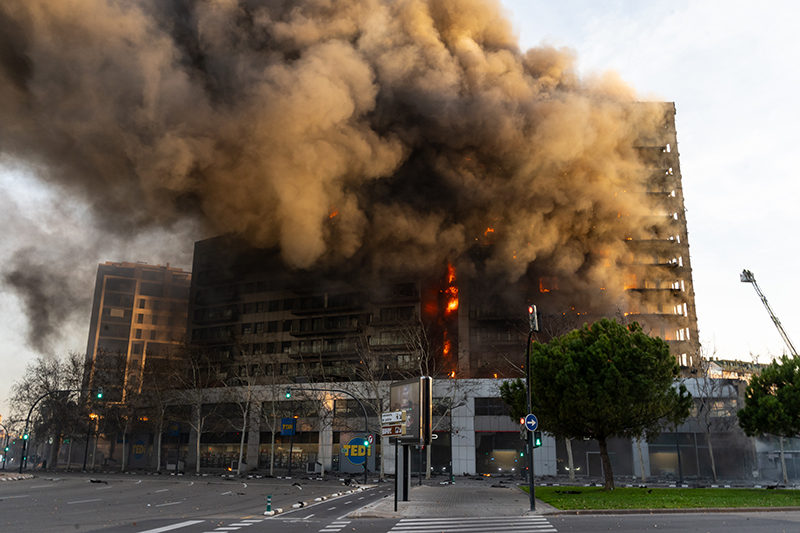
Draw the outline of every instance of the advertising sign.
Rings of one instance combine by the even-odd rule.
[[[290,436],[295,434],[295,425],[296,419],[292,418],[281,418],[281,430],[280,434],[284,436]]]
[[[344,432],[340,434],[339,457],[339,471],[349,473],[363,473],[365,460],[369,471],[376,471],[376,454],[375,445],[369,445],[368,439],[360,435]]]
[[[363,465],[364,463],[371,454],[371,448],[367,440],[362,437],[354,437],[346,444],[342,445],[343,454],[353,465]]]
[[[398,441],[402,444],[424,444],[429,445],[431,440],[431,419],[432,379],[428,377],[422,377],[390,384],[390,411],[402,411],[405,416],[405,424],[406,430],[404,436],[398,437]]]

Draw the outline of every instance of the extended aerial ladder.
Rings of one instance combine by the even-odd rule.
[[[780,321],[771,309],[765,296],[759,287],[752,272],[746,269],[741,273],[740,278],[741,282],[752,283],[755,290],[762,301],[776,327],[785,343],[787,345],[792,356],[797,357],[798,355],[791,341],[782,326]]]

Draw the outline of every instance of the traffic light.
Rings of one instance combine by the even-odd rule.
[[[29,439],[29,437],[28,433],[24,433],[22,437],[24,441]]]
[[[96,398],[98,399],[102,399],[104,394],[104,391],[102,386],[100,387],[98,387],[96,391]]]
[[[535,305],[529,305],[528,309],[529,327],[531,332],[540,332],[540,316]]]
[[[5,446],[4,451],[7,453],[9,450],[9,446]]]
[[[289,387],[287,387],[285,391],[285,397],[286,399],[290,399],[291,397],[291,388]]]
[[[541,431],[534,431],[533,449],[542,446],[542,435]]]

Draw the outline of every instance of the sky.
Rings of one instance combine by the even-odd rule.
[[[800,103],[795,90],[800,84],[799,44],[794,23],[800,15],[800,3],[768,0],[760,2],[706,0],[684,1],[502,0],[523,48],[544,44],[573,49],[581,75],[612,70],[636,89],[641,99],[674,101],[700,338],[706,353],[716,358],[766,361],[785,352],[784,344],[752,286],[738,281],[742,269],[751,270],[791,339],[800,340],[800,288],[795,279],[798,263],[796,228],[800,227],[800,212],[795,205],[800,196],[800,188],[794,156],[800,143]],[[0,243],[0,261],[8,264],[22,249],[48,250],[46,257],[54,262],[67,255],[80,258],[64,280],[78,288],[85,288],[86,299],[71,302],[62,310],[64,329],[45,350],[60,354],[85,351],[92,291],[98,262],[135,260],[190,269],[193,240],[198,230],[187,223],[122,238],[98,234],[87,206],[37,181],[35,170],[16,167],[0,158],[0,224],[6,230]],[[39,352],[29,345],[29,327],[17,297],[0,287],[0,415],[7,415],[10,387]],[[154,239],[175,252],[168,257],[152,253]]]

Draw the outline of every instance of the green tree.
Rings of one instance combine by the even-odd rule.
[[[614,488],[613,473],[607,449],[607,440],[616,437],[629,438],[654,437],[666,427],[678,424],[689,416],[692,404],[691,396],[683,385],[676,383],[679,373],[679,367],[663,339],[647,336],[637,322],[627,326],[606,318],[555,338],[546,344],[534,343],[531,349],[530,368],[533,412],[537,415],[542,430],[557,437],[595,439],[599,444],[607,491]],[[501,397],[511,406],[512,418],[517,419],[526,412],[525,387],[521,379],[501,385]]]
[[[738,412],[739,424],[748,436],[760,436],[767,434],[779,437],[784,483],[788,485],[784,453],[784,439],[794,437],[800,433],[800,360],[784,356],[774,361],[762,371],[760,375],[753,376],[745,391],[745,407]]]

